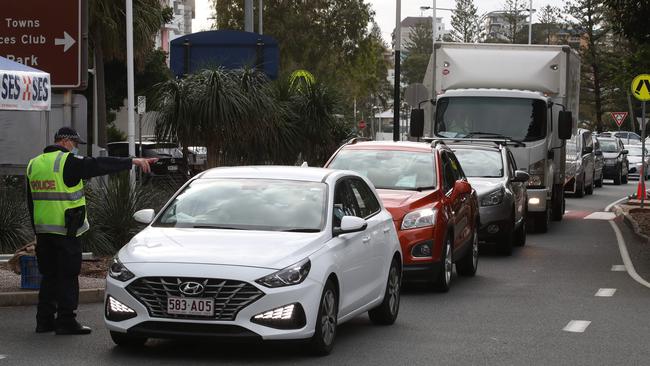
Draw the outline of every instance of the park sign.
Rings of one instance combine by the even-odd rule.
[[[12,0],[2,2],[2,15],[0,19],[0,56],[8,59],[49,73],[52,81],[51,88],[68,89],[85,89],[87,81],[87,0],[60,0],[54,1],[32,0]]]

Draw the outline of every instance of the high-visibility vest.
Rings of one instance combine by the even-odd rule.
[[[73,187],[66,186],[63,176],[63,169],[66,161],[72,154],[68,152],[56,151],[42,154],[30,160],[27,171],[33,204],[33,216],[36,234],[52,234],[67,235],[67,230],[65,226],[65,212],[69,209],[81,207],[86,205],[83,180]],[[89,229],[89,224],[86,216],[83,224],[77,231],[77,236],[81,235]]]

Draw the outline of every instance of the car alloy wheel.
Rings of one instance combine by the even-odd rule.
[[[337,318],[336,303],[336,297],[331,289],[327,289],[326,293],[324,294],[322,304],[323,310],[321,314],[321,334],[322,338],[325,345],[331,345],[335,336],[336,332]]]
[[[444,270],[445,282],[448,286],[450,282],[452,274],[453,264],[451,253],[451,244],[448,240],[446,247],[445,245],[445,253]]]
[[[388,286],[389,308],[391,315],[395,315],[399,309],[400,299],[401,281],[399,272],[398,267],[392,266],[390,270]]]

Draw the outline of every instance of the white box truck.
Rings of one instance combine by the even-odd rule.
[[[506,139],[519,142],[511,148],[519,169],[526,171],[531,175],[528,185],[528,222],[538,232],[546,232],[551,219],[560,221],[564,213],[565,140],[576,133],[579,102],[580,76],[580,60],[578,54],[568,46],[556,46],[485,44],[437,43],[423,83],[434,92],[432,101],[436,108],[429,108],[429,117],[431,137],[457,140],[494,139]]]

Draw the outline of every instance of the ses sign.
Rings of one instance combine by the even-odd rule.
[[[50,110],[51,100],[51,88],[50,75],[35,69],[8,60],[0,57],[0,110]]]
[[[50,73],[52,81],[51,88],[74,89],[85,89],[87,81],[87,0],[61,0],[53,1],[31,0],[2,1],[2,15],[0,19],[0,56],[19,63]]]

